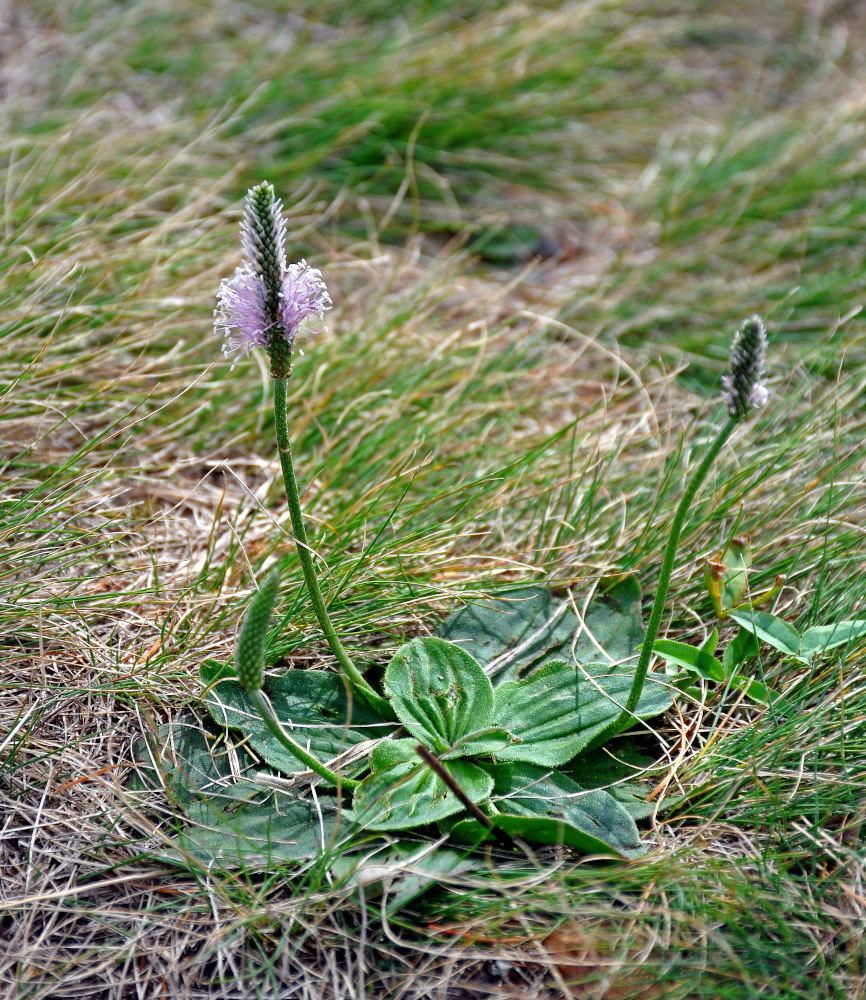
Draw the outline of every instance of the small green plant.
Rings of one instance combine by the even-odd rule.
[[[866,619],[847,620],[830,625],[809,627],[801,634],[789,623],[765,611],[756,610],[756,606],[777,596],[786,579],[780,575],[768,590],[743,601],[747,591],[747,573],[752,564],[751,548],[747,538],[736,536],[718,558],[710,561],[704,573],[709,595],[719,618],[732,620],[739,625],[739,630],[726,646],[721,661],[715,655],[719,637],[718,629],[714,629],[700,647],[673,640],[659,639],[654,642],[652,651],[665,661],[668,674],[679,689],[695,695],[700,693],[692,686],[695,679],[743,690],[751,699],[769,705],[773,699],[773,693],[763,681],[749,675],[745,666],[760,655],[760,640],[790,659],[810,666],[815,657],[831,649],[850,644],[866,636]]]
[[[735,337],[729,370],[723,381],[728,415],[685,488],[671,527],[647,629],[642,629],[639,583],[631,576],[604,581],[582,616],[543,588],[522,588],[452,614],[435,636],[414,638],[394,652],[378,691],[346,651],[332,625],[305,529],[293,464],[285,394],[296,337],[307,319],[322,318],[331,303],[320,272],[303,262],[287,265],[281,204],[269,183],[249,191],[241,229],[245,264],[221,284],[214,326],[225,336],[225,354],[242,356],[257,347],[267,351],[273,383],[276,437],[296,546],[310,599],[339,671],[290,670],[265,682],[266,639],[279,589],[279,576],[272,569],[253,597],[242,626],[233,665],[207,661],[202,668],[206,705],[221,729],[241,732],[245,747],[295,784],[262,801],[261,788],[244,775],[218,804],[188,795],[190,815],[208,821],[179,839],[183,850],[201,857],[306,859],[325,854],[340,830],[350,844],[369,846],[377,835],[395,858],[407,856],[406,831],[437,829],[442,840],[473,846],[489,839],[558,843],[593,854],[629,859],[644,851],[635,821],[653,810],[623,764],[611,783],[610,759],[596,752],[609,740],[665,712],[672,705],[672,680],[649,670],[653,652],[691,673],[718,682],[741,679],[738,668],[755,649],[757,637],[800,658],[866,632],[865,622],[843,623],[838,634],[811,629],[801,637],[773,616],[729,611],[742,628],[720,663],[714,656],[717,634],[701,649],[657,638],[680,534],[694,496],[732,431],[769,397],[762,383],[767,334],[759,317],[749,319]],[[429,875],[465,864],[466,849],[441,848]],[[209,751],[200,738],[187,743],[200,768]],[[727,568],[745,573],[743,557]],[[291,816],[291,838],[285,833],[285,817]]]

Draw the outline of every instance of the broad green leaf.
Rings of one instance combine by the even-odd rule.
[[[483,666],[527,643],[538,629],[551,618],[552,595],[546,588],[526,587],[506,592],[500,596],[468,605],[453,613],[439,626],[438,633],[442,638],[455,643],[472,656]],[[533,646],[526,649],[525,661],[529,662],[539,651]],[[541,649],[548,648],[542,639]]]
[[[586,609],[583,626],[567,599],[554,597],[547,589],[534,587],[521,588],[466,607],[451,615],[440,627],[440,636],[456,643],[478,660],[498,683],[515,679],[535,667],[561,658],[569,662],[586,663],[607,659],[613,662],[621,662],[633,656],[643,637],[640,609],[640,590],[635,577],[626,577],[593,597]]]
[[[834,625],[816,626],[807,629],[803,634],[801,640],[800,652],[802,657],[808,659],[827,650],[856,641],[866,635],[866,620],[861,619],[840,622]]]
[[[725,672],[725,680],[733,675],[739,666],[748,658],[759,655],[760,649],[757,638],[752,632],[740,627],[737,634],[726,647],[723,656],[723,664]]]
[[[269,869],[281,862],[296,862],[315,858],[332,839],[337,815],[334,798],[319,795],[318,803],[267,789],[248,781],[241,781],[226,788],[220,796],[214,794],[190,802],[185,808],[190,823],[177,835],[178,849],[159,852],[157,856],[176,863],[189,864],[184,855],[190,855],[208,867]]]
[[[495,754],[497,761],[523,761],[549,766],[563,764],[613,733],[631,687],[632,671],[629,667],[614,667],[596,663],[577,668],[562,661],[554,661],[539,668],[523,680],[505,682],[495,689],[494,721],[520,740]],[[639,718],[651,718],[667,710],[673,704],[668,689],[654,674],[648,674],[636,713]]]
[[[517,791],[534,788],[541,792],[541,797],[509,795],[498,800],[497,806],[510,811],[497,813],[489,817],[492,827],[511,837],[536,843],[564,845],[584,853],[620,858],[635,858],[644,853],[633,819],[607,792],[596,790],[587,792],[562,775],[526,764],[503,765],[503,767],[532,768],[533,775],[516,776],[521,786]],[[450,832],[452,839],[476,845],[493,839],[493,831],[486,828],[474,818],[465,818],[454,825]]]
[[[798,632],[790,624],[766,612],[745,610],[731,610],[730,617],[745,629],[776,649],[790,656],[797,656],[800,649],[800,638]]]
[[[629,742],[620,741],[612,747],[607,746],[582,755],[570,763],[565,770],[566,775],[584,789],[602,789],[613,797],[629,814],[634,820],[643,819],[654,814],[658,809],[668,807],[678,800],[678,796],[666,796],[661,807],[658,801],[649,801],[648,797],[652,792],[656,782],[645,777],[643,772],[657,763],[654,759],[637,752]]]
[[[512,818],[521,817],[540,818],[561,823],[569,831],[555,832],[556,839],[542,841],[551,843],[562,842],[586,852],[612,854],[623,857],[634,857],[643,852],[634,818],[607,792],[599,789],[588,790],[564,774],[527,763],[493,765],[485,769],[495,778],[492,802],[508,820],[501,828],[510,833],[518,829]],[[533,830],[533,839],[538,839],[538,831],[551,829],[546,826],[523,826],[524,830]]]
[[[772,694],[765,684],[756,680],[750,678],[743,675],[736,675],[731,682],[736,689],[744,690],[748,697],[757,702],[764,705],[770,705],[772,698]]]
[[[394,731],[394,725],[385,723],[359,698],[352,699],[350,721],[346,686],[339,674],[314,670],[291,670],[282,676],[267,680],[265,688],[277,716],[289,734],[308,748],[311,754],[324,763],[357,745],[386,736]],[[205,701],[215,721],[222,726],[242,730],[250,745],[271,766],[287,774],[305,770],[304,766],[272,737],[239,684],[225,675],[225,668],[209,662],[200,669],[206,686]],[[358,764],[346,769],[349,775],[358,773]]]
[[[373,772],[362,780],[355,792],[353,808],[346,816],[367,830],[401,830],[435,822],[462,810],[464,806],[442,780],[421,759],[415,750],[416,740],[383,741],[374,751],[372,757]],[[480,768],[464,760],[455,760],[442,763],[463,792],[475,803],[488,798],[494,780]]]
[[[653,646],[653,651],[668,662],[684,668],[697,674],[705,679],[718,682],[724,681],[725,677],[723,665],[713,656],[704,650],[679,641],[663,639],[658,639]]]
[[[355,885],[362,888],[366,897],[385,894],[385,911],[392,916],[410,902],[449,876],[459,875],[486,865],[484,858],[467,851],[420,841],[388,841],[376,847],[365,850],[362,856],[355,854],[343,854],[334,861],[331,870],[342,885]]]
[[[451,750],[441,754],[441,759],[446,760],[455,759],[461,757],[472,757],[497,755],[502,749],[515,742],[514,737],[504,729],[500,727],[490,727],[489,729],[474,733],[464,739],[457,742]]]
[[[242,747],[232,748],[234,756],[232,761],[222,733],[211,732],[196,719],[190,716],[174,723],[161,726],[148,739],[137,741],[133,747],[133,757],[137,767],[129,786],[134,790],[149,790],[166,787],[170,795],[182,806],[197,796],[215,791],[234,781],[233,766],[240,768],[240,775],[259,769],[250,756]]]
[[[597,593],[589,605],[585,618],[585,627],[578,641],[573,657],[579,665],[597,662],[621,663],[634,657],[643,640],[644,634],[641,612],[641,591],[636,576],[626,576],[601,594]]]
[[[493,709],[493,689],[489,679],[475,659],[458,646],[442,639],[425,637],[414,639],[399,648],[386,669],[384,687],[399,720],[415,738],[437,753],[464,756],[472,750],[462,748],[475,737],[475,753],[488,753],[509,743],[507,734],[491,732]]]
[[[320,794],[318,809],[310,801],[269,789],[244,777],[236,782],[231,775],[237,765],[243,774],[251,774],[261,768],[242,747],[234,748],[231,762],[222,733],[213,736],[193,718],[159,728],[157,741],[140,741],[134,748],[139,774],[132,787],[153,789],[165,783],[172,800],[183,809],[189,820],[170,847],[156,848],[153,855],[174,864],[189,866],[189,856],[210,867],[267,868],[278,862],[305,860],[315,856],[333,836],[335,805],[333,798]]]

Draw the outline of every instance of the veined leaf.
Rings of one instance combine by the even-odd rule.
[[[508,734],[492,731],[493,693],[491,682],[475,659],[458,646],[442,639],[426,637],[415,639],[398,648],[385,673],[384,687],[399,720],[414,737],[436,753],[464,756],[470,753],[489,753],[508,744]]]
[[[355,792],[353,808],[346,816],[368,830],[401,830],[432,823],[461,811],[465,807],[438,775],[423,762],[415,750],[416,740],[404,740],[382,742],[372,754],[372,773],[362,780]],[[480,768],[464,760],[443,761],[444,767],[471,801],[476,803],[488,798],[493,786],[493,779]]]
[[[336,819],[335,802],[329,797],[320,796],[318,803],[270,790],[246,780],[227,787],[219,797],[213,794],[190,803],[185,807],[190,823],[177,835],[179,850],[163,852],[158,856],[177,863],[186,863],[184,855],[190,855],[209,867],[272,868],[276,863],[304,861],[317,856],[332,838]]]
[[[394,724],[384,723],[361,699],[355,698],[350,705],[345,684],[337,673],[314,670],[291,670],[282,676],[268,680],[265,687],[276,714],[288,733],[301,743],[320,761],[327,762],[354,746],[389,735],[395,728]],[[290,774],[306,769],[293,755],[273,738],[239,684],[225,675],[225,668],[210,661],[201,668],[202,679],[206,686],[205,701],[212,716],[220,725],[241,730],[248,738],[249,743],[268,764],[284,773]],[[350,775],[358,772],[356,767],[346,769]]]
[[[494,779],[493,804],[507,817],[540,818],[557,822],[568,828],[568,840],[561,834],[562,840],[545,842],[563,842],[589,853],[611,853],[623,857],[634,857],[643,852],[634,818],[607,792],[599,789],[587,790],[566,775],[527,763],[510,763],[486,768]],[[517,826],[506,822],[501,828],[509,832]],[[536,836],[546,826],[536,826],[533,830]]]
[[[800,637],[797,631],[789,624],[783,620],[766,612],[743,610],[731,610],[729,616],[743,628],[752,633],[768,644],[787,655],[798,657],[800,649]]]
[[[525,763],[516,763],[487,767],[495,779],[494,804],[502,811],[490,817],[493,826],[509,835],[544,844],[561,844],[586,853],[632,859],[645,853],[634,821],[625,809],[605,791],[584,789],[565,775]],[[465,819],[456,824],[450,832],[455,839],[477,843],[492,836],[476,819]]]
[[[213,732],[191,715],[173,723],[159,726],[153,736],[136,742],[133,747],[136,770],[130,783],[131,790],[156,789],[165,786],[171,796],[182,806],[199,796],[218,792],[234,781],[232,764],[222,731],[217,732],[212,722]],[[235,766],[240,768],[241,775],[254,771],[259,767],[243,747],[232,748]]]
[[[660,807],[658,801],[650,801],[648,797],[657,783],[644,775],[644,770],[656,763],[653,759],[638,752],[627,742],[620,741],[609,750],[609,745],[581,755],[566,767],[566,775],[584,789],[602,789],[613,797],[629,814],[635,821],[653,815]],[[678,796],[665,796],[661,809],[668,808],[677,801]]]
[[[497,597],[468,606],[454,613],[440,626],[440,634],[470,653],[498,683],[517,679],[536,667],[562,658],[568,662],[585,663],[607,659],[612,663],[622,662],[633,656],[643,637],[640,607],[640,589],[635,577],[627,576],[592,597],[580,621],[568,599],[554,597],[548,589],[535,587],[520,588]]]
[[[522,761],[548,766],[564,764],[579,753],[613,734],[632,682],[632,669],[595,663],[577,669],[561,660],[542,666],[521,681],[502,683],[495,691],[494,720],[520,741],[494,754],[498,761]],[[654,674],[648,674],[635,715],[639,718],[651,718],[667,710],[673,704],[668,689]]]

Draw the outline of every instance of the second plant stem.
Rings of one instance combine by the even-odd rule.
[[[313,561],[313,555],[307,538],[293,465],[286,410],[287,378],[274,378],[274,408],[278,449],[292,526],[302,570],[309,595],[321,628],[341,668],[354,690],[375,710],[386,718],[392,717],[393,713],[388,702],[376,692],[364,678],[344,648],[331,622],[319,584]]]
[[[695,495],[717,456],[739,421],[733,416],[727,420],[708,449],[695,473],[688,482],[675,514],[664,553],[659,580],[649,621],[638,664],[628,698],[614,728],[620,730],[629,725],[634,718],[634,712],[638,705],[660,626],[681,531]]]

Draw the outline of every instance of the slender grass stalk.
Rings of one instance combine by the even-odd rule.
[[[389,703],[377,693],[363,677],[343,646],[330,619],[317,577],[303,519],[293,465],[286,409],[287,378],[274,378],[274,408],[278,449],[296,545],[307,589],[321,628],[340,666],[357,692],[376,711],[388,718],[393,715]]]

